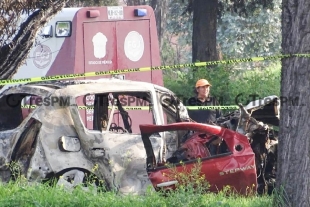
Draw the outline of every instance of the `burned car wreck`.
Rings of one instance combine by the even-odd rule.
[[[121,193],[144,193],[150,184],[157,190],[162,188],[173,189],[176,181],[164,176],[168,169],[164,163],[172,163],[182,170],[178,163],[182,161],[190,169],[199,157],[202,161],[202,173],[211,185],[211,191],[217,191],[227,185],[234,187],[237,192],[246,194],[248,187],[252,187],[260,193],[271,192],[275,181],[277,145],[277,134],[272,130],[272,126],[279,126],[279,101],[276,96],[267,97],[268,101],[253,102],[244,107],[240,105],[240,109],[219,119],[214,125],[199,124],[190,121],[187,110],[173,92],[163,87],[143,82],[112,79],[101,79],[97,80],[69,81],[50,81],[14,86],[4,91],[0,96],[0,180],[7,183],[12,177],[12,172],[8,163],[18,163],[21,173],[31,182],[39,182],[56,178],[58,184],[63,184],[69,188],[85,183],[88,175],[94,175],[103,182],[108,190],[116,190]]]
[[[224,117],[219,118],[214,125],[203,124],[191,122],[175,123],[162,126],[146,125],[141,125],[140,128],[147,155],[147,171],[154,188],[158,190],[168,190],[175,189],[176,185],[180,181],[176,179],[172,179],[170,167],[165,164],[173,164],[178,172],[189,172],[199,160],[201,163],[201,173],[210,185],[210,191],[217,192],[228,185],[237,193],[246,194],[250,192],[267,193],[272,193],[275,183],[278,139],[276,131],[272,128],[279,126],[279,99],[275,96],[269,96],[262,100],[258,100],[250,103],[244,107],[240,104],[240,109]],[[158,162],[155,158],[154,151],[149,138],[157,133],[168,132],[177,132],[180,130],[188,130],[184,137],[177,138],[184,141],[176,151],[165,162]]]
[[[9,164],[15,162],[20,166],[20,171],[30,182],[48,180],[54,178],[58,179],[58,184],[63,184],[70,188],[85,182],[86,174],[93,175],[104,182],[106,189],[113,189],[123,193],[143,193],[147,186],[151,184],[146,171],[145,161],[146,155],[139,128],[140,124],[165,125],[168,119],[172,122],[180,122],[188,120],[187,110],[171,91],[163,87],[148,83],[132,81],[113,79],[108,79],[73,81],[49,81],[15,86],[5,90],[0,96],[0,177],[2,182],[7,182],[13,177]],[[177,150],[177,141],[175,135],[168,133],[160,133],[150,138],[157,160],[164,160]]]

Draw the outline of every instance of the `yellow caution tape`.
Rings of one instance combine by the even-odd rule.
[[[202,110],[217,109],[238,109],[240,108],[236,105],[229,105],[227,106],[185,106],[187,109],[192,110]]]
[[[37,107],[36,105],[21,105],[21,108],[24,108],[31,109],[29,108],[33,109]]]
[[[192,110],[202,110],[219,109],[238,109],[240,108],[236,105],[230,105],[228,106],[185,106],[187,109]],[[150,107],[148,106],[124,106],[122,107],[126,110],[150,110]],[[78,109],[87,110],[92,110],[95,108],[92,106],[78,106]],[[26,108],[31,109],[29,108],[33,109],[37,107],[36,105],[22,105],[21,108]],[[109,107],[109,109],[112,109],[112,107]],[[118,107],[115,107],[115,109],[118,109]]]
[[[51,76],[39,77],[19,79],[4,80],[0,80],[0,85],[17,84],[33,82],[37,82],[53,80],[61,80],[77,78],[92,77],[98,76],[113,75],[126,73],[139,72],[158,70],[173,69],[191,67],[199,67],[215,65],[220,64],[232,64],[244,62],[253,62],[269,60],[274,60],[283,58],[296,57],[305,57],[309,58],[310,54],[286,54],[288,55],[267,56],[261,57],[257,57],[238,59],[225,60],[215,61],[201,62],[185,64],[172,65],[168,66],[145,67],[129,69],[123,69],[106,71],[90,72],[83,73],[79,74],[67,74]]]

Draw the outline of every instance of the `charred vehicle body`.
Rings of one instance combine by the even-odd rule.
[[[201,173],[210,185],[210,191],[217,192],[229,184],[236,193],[246,194],[257,191],[260,194],[267,193],[271,194],[275,184],[277,149],[278,140],[276,131],[272,128],[279,126],[279,99],[275,96],[271,96],[264,99],[249,103],[246,107],[239,105],[240,109],[219,119],[212,125],[196,123],[178,123],[161,126],[147,125],[141,125],[140,128],[147,155],[147,171],[154,188],[158,190],[162,189],[166,190],[175,189],[178,179],[172,179],[170,167],[167,163],[174,165],[177,171],[182,172],[190,172],[198,161],[201,160]],[[173,155],[164,162],[160,162],[156,161],[154,151],[149,138],[157,133],[170,132],[177,132],[187,130],[189,132],[179,139],[184,140],[179,149],[174,152]]]
[[[52,178],[58,178],[58,183],[73,187],[85,181],[85,173],[92,174],[104,181],[107,189],[115,189],[122,193],[142,193],[150,183],[147,175],[145,163],[146,154],[140,134],[139,125],[143,124],[162,125],[167,124],[167,119],[173,122],[182,122],[188,119],[186,109],[168,89],[150,83],[112,79],[98,79],[100,80],[67,81],[53,81],[34,83],[11,87],[3,92],[0,97],[0,179],[5,182],[13,176],[8,163],[16,162],[20,167],[21,172],[30,181],[41,181]],[[176,137],[168,133],[161,133],[150,138],[157,160],[166,160],[177,147]],[[147,110],[136,110],[144,107]],[[95,114],[90,118],[88,114]],[[131,117],[140,117],[137,120]],[[127,110],[129,104],[132,108]]]
[[[97,80],[69,81],[51,81],[15,86],[5,90],[0,96],[0,179],[5,182],[12,178],[12,172],[8,163],[17,163],[20,167],[21,172],[30,181],[41,181],[53,178],[58,179],[58,184],[63,184],[69,188],[84,183],[87,178],[85,174],[94,174],[98,179],[103,180],[107,188],[117,190],[122,193],[143,193],[148,185],[153,185],[154,189],[167,188],[173,188],[176,182],[164,176],[168,169],[164,163],[172,163],[178,165],[180,160],[190,169],[199,157],[203,163],[201,173],[205,175],[206,180],[211,183],[211,191],[217,191],[226,185],[232,186],[239,192],[245,194],[248,187],[252,187],[260,193],[271,191],[275,180],[277,135],[271,130],[270,125],[278,126],[279,118],[278,102],[277,97],[268,97],[268,102],[251,103],[245,107],[241,106],[239,110],[220,118],[214,125],[201,124],[190,122],[186,108],[176,96],[169,90],[163,87],[149,83],[114,79],[101,79]]]

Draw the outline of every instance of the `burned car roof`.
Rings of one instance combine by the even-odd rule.
[[[65,93],[70,96],[78,96],[87,93],[96,93],[102,91],[120,91],[118,92],[127,91],[149,91],[154,90],[154,85],[150,83],[141,82],[137,81],[119,80],[117,79],[101,79],[94,81],[88,82],[84,84],[79,84],[77,88],[76,86],[78,85],[68,85],[66,88],[62,89],[62,93]],[[104,88],[103,86],[104,83]]]
[[[12,87],[11,87],[7,89],[0,94],[0,96],[12,93],[30,93],[40,95],[47,95],[54,92],[55,90],[55,88],[48,87],[41,85],[20,85]]]
[[[48,81],[38,82],[23,84],[11,87],[5,90],[4,93],[8,91],[20,89],[26,90],[31,88],[40,89],[50,90],[55,89],[66,89],[65,91],[70,95],[74,96],[83,90],[83,93],[88,90],[92,91],[109,90],[123,91],[124,90],[134,90],[138,89],[144,91],[150,90],[150,89],[154,88],[154,84],[139,81],[121,80],[113,78],[109,79],[104,77],[104,79],[92,80],[85,80],[63,81]],[[73,89],[77,86],[82,87],[82,90],[77,91]],[[104,88],[102,88],[102,84],[106,84]],[[99,84],[101,87],[97,88]]]
[[[114,78],[102,78],[104,79],[92,80],[81,80],[59,81],[46,81],[23,84],[11,87],[3,91],[0,95],[0,97],[5,94],[20,93],[20,94],[24,93],[42,96],[43,97],[53,94],[57,96],[76,97],[87,94],[91,94],[105,92],[109,91],[112,92],[137,92],[135,91],[143,92],[147,92],[154,91],[158,92],[162,94],[168,94],[169,104],[170,107],[171,103],[170,99],[177,99],[173,92],[163,87],[150,83],[138,81],[122,80]],[[177,104],[181,105],[184,114],[187,112],[185,107],[183,105],[178,99]]]

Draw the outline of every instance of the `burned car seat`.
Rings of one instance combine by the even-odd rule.
[[[212,155],[211,154],[205,143],[209,140],[207,135],[205,134],[195,133],[177,150],[173,153],[171,157],[167,159],[167,162],[172,163],[177,163],[181,161],[187,161],[200,158],[210,157]]]

